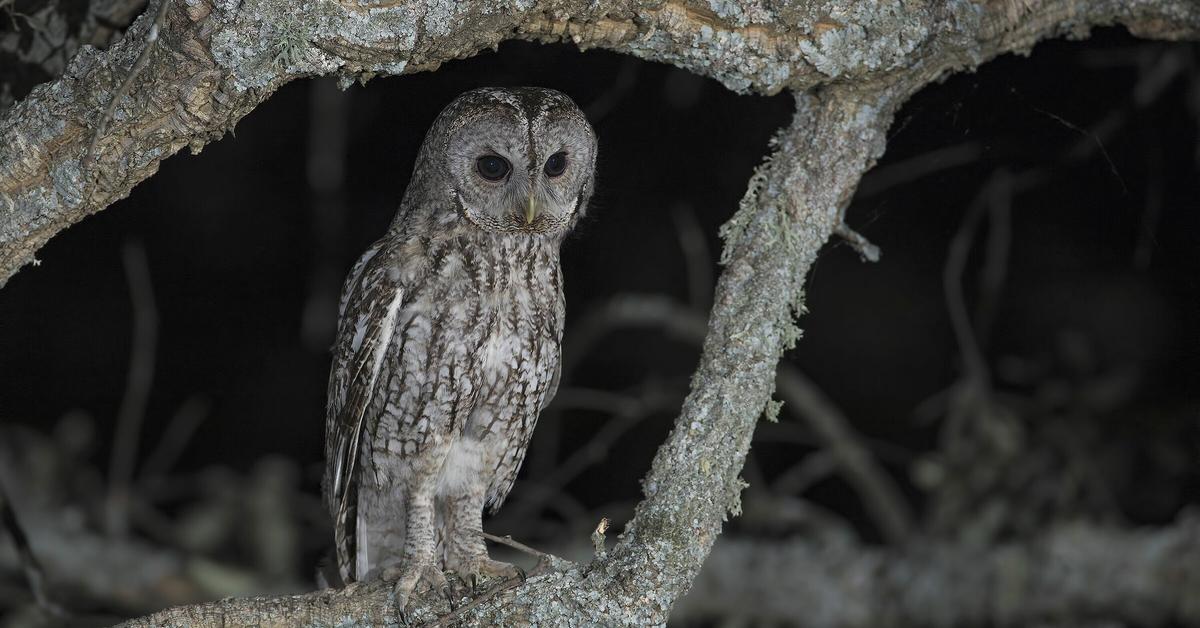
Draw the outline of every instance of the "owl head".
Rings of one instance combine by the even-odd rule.
[[[426,138],[423,153],[448,175],[448,191],[444,188],[438,193],[449,193],[455,213],[483,231],[503,233],[564,234],[584,210],[591,195],[597,148],[596,134],[581,111],[566,95],[547,88],[479,88],[462,94],[442,111]]]

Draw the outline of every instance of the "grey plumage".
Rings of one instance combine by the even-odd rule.
[[[460,96],[439,115],[422,144],[413,176],[396,217],[385,236],[371,246],[352,269],[343,290],[328,393],[325,498],[334,518],[338,568],[344,581],[364,580],[385,572],[394,579],[401,606],[418,582],[444,587],[443,567],[466,577],[513,574],[513,567],[489,559],[480,533],[483,507],[498,508],[512,487],[539,413],[556,391],[564,311],[559,254],[562,239],[583,212],[591,194],[596,151],[595,134],[578,108],[563,94],[542,88],[477,89]],[[493,177],[506,162],[510,166],[501,179]]]

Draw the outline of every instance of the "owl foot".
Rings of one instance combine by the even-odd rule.
[[[453,570],[469,585],[472,596],[480,594],[484,589],[480,586],[519,578],[522,582],[527,578],[524,570],[516,565],[494,560],[485,556],[465,561]]]
[[[397,610],[401,619],[401,623],[407,625],[406,617],[404,612],[413,593],[431,591],[437,592],[448,599],[452,599],[452,590],[444,574],[435,561],[427,562],[413,562],[385,570],[382,575],[383,579],[393,582],[393,594]]]

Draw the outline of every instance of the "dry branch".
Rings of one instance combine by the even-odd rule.
[[[601,47],[683,67],[716,79],[735,90],[774,93],[786,89],[801,91],[831,81],[889,84],[903,77],[916,88],[951,71],[975,66],[1000,53],[1029,50],[1038,40],[1064,33],[1082,34],[1095,25],[1123,23],[1141,35],[1169,38],[1195,37],[1200,30],[1200,8],[1190,0],[1012,0],[868,3],[791,0],[771,9],[724,4],[717,11],[678,2],[619,3],[560,0],[529,5],[488,0],[462,3],[306,0],[300,8],[290,0],[193,0],[168,7],[158,40],[150,37],[160,3],[156,2],[129,28],[124,39],[103,52],[84,46],[57,80],[41,85],[0,119],[0,285],[34,258],[36,251],[54,234],[127,195],[133,186],[153,174],[161,161],[188,145],[195,151],[223,135],[281,85],[299,77],[338,73],[348,80],[433,69],[445,61],[465,57],[510,38],[574,42],[581,47]],[[105,129],[92,156],[95,177],[84,173],[81,162],[99,128]],[[155,46],[138,72],[131,72],[149,45]],[[137,74],[124,97],[116,98],[130,74]],[[116,101],[111,117],[104,109]]]

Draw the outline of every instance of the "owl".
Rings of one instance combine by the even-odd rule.
[[[557,390],[564,316],[559,245],[585,210],[592,193],[597,137],[581,111],[565,94],[542,88],[489,88],[467,92],[445,107],[427,133],[398,213],[384,236],[367,249],[352,269],[343,288],[328,393],[324,495],[334,520],[337,568],[344,583],[382,577],[393,579],[399,609],[418,586],[447,591],[446,570],[473,584],[479,577],[506,577],[520,573],[514,566],[490,559],[481,533],[484,508],[498,509],[513,485],[539,414]]]

